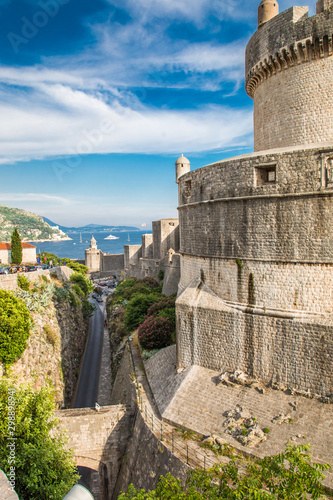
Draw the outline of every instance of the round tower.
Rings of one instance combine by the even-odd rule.
[[[179,157],[175,164],[176,168],[176,182],[178,185],[179,179],[180,177],[186,173],[190,171],[190,161],[182,154],[180,158]]]
[[[274,17],[279,13],[279,7],[277,2],[273,0],[262,0],[259,5],[258,10],[258,28],[261,28],[263,25],[265,23]]]
[[[312,144],[325,144],[333,142],[333,48],[332,43],[333,21],[333,0],[318,0],[317,5],[317,14],[308,18],[308,7],[296,6],[278,14],[278,4],[272,0],[262,0],[259,6],[258,22],[259,27],[250,40],[246,49],[246,91],[254,102],[254,150],[258,151]]]

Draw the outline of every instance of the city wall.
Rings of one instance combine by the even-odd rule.
[[[51,269],[41,270],[25,273],[2,275],[0,275],[0,289],[7,290],[15,290],[19,288],[17,284],[17,278],[22,274],[28,279],[32,282],[37,281],[39,277],[43,275],[48,276],[54,274],[60,279],[65,281],[68,280],[73,271],[69,268],[65,266],[59,266]]]

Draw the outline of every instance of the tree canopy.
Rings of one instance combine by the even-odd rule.
[[[249,460],[243,459],[242,463],[234,459],[227,464],[218,464],[214,468],[207,470],[196,469],[189,472],[185,486],[170,474],[160,477],[156,487],[153,491],[136,490],[134,486],[130,485],[127,492],[120,495],[117,500],[150,500],[154,499],[177,500],[238,500],[242,499],[251,500],[302,500],[311,499],[316,500],[322,497],[324,490],[321,482],[324,478],[323,471],[329,468],[329,464],[312,463],[309,445],[300,445],[288,444],[284,453],[255,460]]]
[[[15,228],[12,234],[11,241],[11,260],[13,264],[17,264],[17,265],[21,264],[22,260],[22,245],[20,236],[18,232],[17,228]]]
[[[0,289],[0,360],[6,367],[10,365],[20,358],[26,347],[30,332],[31,321],[29,311],[26,305],[22,300],[15,297],[10,293]]]
[[[62,500],[78,479],[75,463],[71,452],[64,447],[64,436],[57,431],[56,422],[54,415],[54,394],[50,388],[46,387],[34,392],[30,386],[15,387],[7,380],[1,380],[0,385],[0,467],[14,483],[14,488],[21,500],[44,500],[48,499],[57,500]]]

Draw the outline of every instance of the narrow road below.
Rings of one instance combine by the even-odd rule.
[[[93,302],[96,306],[96,310],[91,318],[86,347],[81,365],[79,377],[74,399],[73,408],[77,408],[94,407],[98,397],[98,393],[101,359],[102,347],[103,343],[104,321],[104,316],[100,308],[93,300]]]

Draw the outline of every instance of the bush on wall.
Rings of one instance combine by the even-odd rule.
[[[151,294],[147,295],[143,294],[137,294],[129,301],[126,308],[125,317],[125,327],[129,333],[136,329],[145,319],[147,311],[151,305],[159,300],[160,296],[156,294]]]
[[[7,367],[14,363],[18,359],[20,358],[26,348],[28,337],[29,339],[31,322],[29,311],[26,305],[22,300],[15,297],[7,291],[0,290],[0,361]]]
[[[155,316],[150,316],[139,326],[138,331],[138,337],[140,345],[143,349],[151,350],[154,349],[160,349],[168,346],[172,344],[172,327],[168,318]]]

